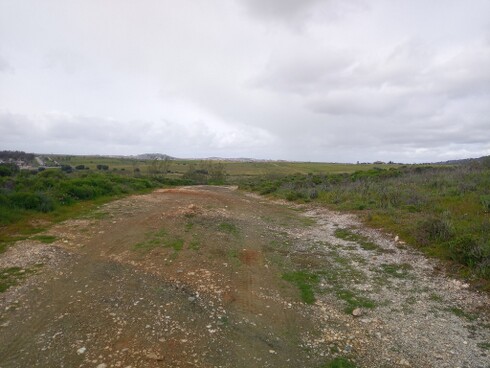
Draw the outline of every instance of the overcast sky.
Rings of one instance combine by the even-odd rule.
[[[0,148],[43,153],[96,154],[131,154],[158,152],[180,157],[241,157],[338,162],[372,161],[423,162],[490,155],[490,0],[81,0],[0,0]]]

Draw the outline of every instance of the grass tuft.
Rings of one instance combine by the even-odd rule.
[[[282,278],[296,285],[300,291],[301,299],[307,304],[313,304],[316,300],[314,294],[314,288],[319,282],[319,276],[316,274],[303,271],[296,271],[283,274]]]
[[[56,241],[57,239],[57,237],[56,236],[48,235],[37,235],[32,237],[31,238],[31,239],[39,241],[45,244],[50,244]]]
[[[381,249],[377,244],[371,241],[366,237],[356,233],[348,229],[343,228],[339,228],[335,230],[335,236],[340,239],[357,243],[364,249],[373,251]]]
[[[236,225],[232,223],[227,222],[223,222],[218,225],[218,230],[221,232],[230,234],[236,236],[239,234],[239,231]]]
[[[323,365],[321,368],[356,368],[356,365],[348,360],[347,358],[342,357],[338,357],[333,360]]]

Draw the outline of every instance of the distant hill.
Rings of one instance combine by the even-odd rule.
[[[138,155],[134,156],[130,156],[138,159],[147,160],[175,160],[176,158],[165,154],[157,153],[147,153]]]
[[[433,164],[450,165],[459,165],[468,164],[473,162],[477,162],[490,161],[490,156],[481,156],[483,157],[475,158],[471,158],[454,160],[450,160],[442,162],[437,162]]]

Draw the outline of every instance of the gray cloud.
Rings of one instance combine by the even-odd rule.
[[[301,29],[307,21],[319,22],[327,20],[330,21],[337,19],[348,13],[366,9],[367,5],[364,1],[356,0],[304,0],[300,1],[292,0],[270,0],[266,1],[256,0],[239,0],[245,7],[252,17],[267,21],[278,21],[296,30]]]
[[[50,0],[46,3],[28,1],[0,4],[0,144],[6,148],[45,152],[90,153],[134,153],[157,151],[184,157],[209,156],[239,156],[328,161],[370,161],[375,160],[426,161],[486,154],[490,151],[489,109],[490,85],[490,30],[488,26],[489,1],[475,0],[470,6],[458,0],[395,2],[387,0],[341,0],[271,1],[243,0],[204,3],[187,0],[104,1],[98,2]]]
[[[231,149],[244,154],[251,148],[261,149],[273,143],[274,137],[264,130],[237,125],[231,126],[223,125],[217,126],[204,121],[196,121],[185,125],[171,121],[120,121],[113,119],[88,116],[74,116],[64,113],[54,112],[40,115],[30,116],[15,114],[5,111],[0,111],[0,146],[13,148],[13,143],[25,150],[39,152],[62,152],[60,148],[70,144],[72,153],[86,153],[88,148],[93,153],[103,154],[107,152],[107,144],[115,154],[131,154],[160,151],[170,152],[186,157],[192,156],[192,152],[197,152],[204,156],[223,153]]]

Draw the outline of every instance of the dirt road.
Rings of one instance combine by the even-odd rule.
[[[437,265],[408,249],[393,237],[365,229],[352,216],[329,212],[325,209],[276,203],[226,187],[190,187],[162,190],[146,195],[134,196],[106,204],[89,216],[64,222],[51,228],[46,234],[57,237],[53,244],[44,244],[34,240],[20,242],[0,256],[0,273],[18,266],[19,283],[0,295],[0,367],[320,367],[335,357],[346,356],[359,367],[490,367],[490,329],[487,296],[470,290],[462,283],[435,272]]]

